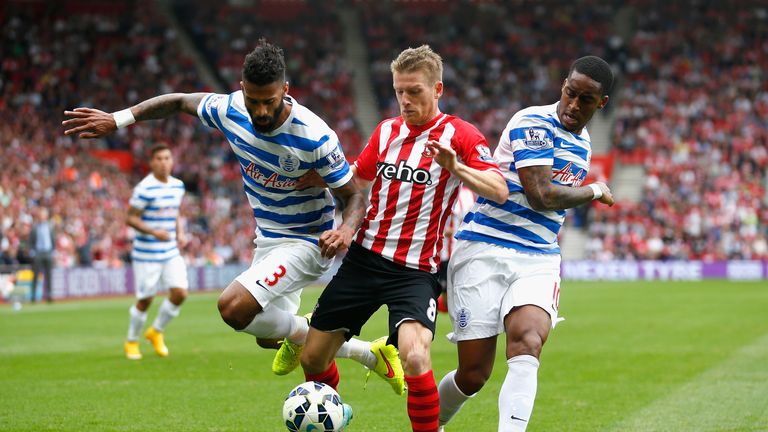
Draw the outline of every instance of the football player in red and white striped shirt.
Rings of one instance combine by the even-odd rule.
[[[427,46],[406,49],[392,63],[393,85],[402,115],[381,122],[353,167],[355,181],[360,188],[371,187],[370,202],[365,219],[338,272],[318,300],[301,360],[307,379],[337,385],[339,378],[333,356],[345,340],[360,334],[361,327],[379,307],[386,304],[389,311],[390,336],[387,343],[399,347],[404,372],[387,361],[378,361],[376,371],[395,387],[399,374],[408,385],[408,413],[414,431],[434,432],[438,429],[439,398],[431,366],[430,348],[434,333],[437,308],[436,301],[440,291],[436,275],[446,222],[462,182],[480,196],[501,203],[507,201],[508,189],[498,167],[492,162],[491,153],[483,136],[474,126],[456,117],[439,112],[438,101],[443,92],[441,57]],[[376,357],[386,360],[386,356],[375,350]]]

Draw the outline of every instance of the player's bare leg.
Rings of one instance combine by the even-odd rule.
[[[473,397],[484,386],[491,374],[495,357],[497,336],[481,339],[459,341],[457,345],[458,349],[458,368],[445,375],[438,386],[440,401],[440,425],[446,425],[469,398]]]
[[[149,298],[139,299],[129,310],[129,324],[127,338],[124,344],[124,350],[126,357],[131,360],[138,360],[142,358],[142,355],[140,351],[138,339],[147,317],[147,311],[151,304],[154,297],[147,297]]]
[[[311,327],[307,336],[305,345],[300,357],[300,361],[304,370],[305,376],[308,381],[318,381],[327,384],[336,389],[339,382],[339,376],[335,361],[335,354],[345,341],[344,331],[324,332]]]
[[[248,291],[243,285],[234,280],[222,293],[218,300],[218,309],[224,322],[237,331],[242,331],[251,323],[257,314],[263,310],[262,306]]]
[[[398,328],[398,345],[405,374],[405,378],[408,388],[408,394],[407,405],[413,431],[426,432],[436,432],[438,428],[439,402],[439,397],[431,365],[430,349],[433,336],[432,332],[422,324],[416,321],[405,321]]]
[[[262,348],[267,349],[275,349],[275,350],[279,349],[282,344],[283,340],[275,338],[275,339],[260,338],[256,338],[257,345]]]
[[[506,352],[508,369],[506,377],[500,391],[499,400],[499,431],[525,431],[530,419],[535,399],[537,387],[537,375],[539,364],[539,356],[551,328],[551,319],[549,314],[538,306],[526,305],[514,309],[506,316],[504,321],[507,337]]]
[[[264,308],[244,286],[237,281],[233,281],[221,294],[218,301],[218,308],[223,321],[235,330],[247,333],[255,336],[259,347],[274,349],[279,348],[283,339],[299,344],[303,344],[309,327],[305,317],[296,316],[276,307],[270,307]]]

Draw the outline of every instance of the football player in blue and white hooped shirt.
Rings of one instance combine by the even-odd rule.
[[[163,301],[154,323],[145,334],[157,353],[164,357],[169,353],[164,341],[163,333],[167,324],[179,314],[180,307],[187,295],[188,282],[186,266],[178,248],[186,243],[179,216],[179,211],[185,191],[184,182],[172,176],[173,160],[170,149],[163,144],[152,147],[149,165],[152,171],[133,189],[126,221],[136,232],[133,242],[132,257],[135,291],[137,302],[129,311],[130,316],[127,340],[124,346],[125,354],[128,359],[136,360],[142,358],[137,339],[147,317],[147,310],[158,291],[169,290],[169,297]]]
[[[614,204],[611,192],[603,182],[581,186],[588,172],[591,153],[590,138],[585,126],[595,112],[607,104],[614,79],[610,66],[599,57],[587,56],[575,61],[562,85],[560,101],[551,105],[531,107],[521,110],[512,117],[502,135],[494,156],[508,184],[509,196],[504,205],[480,198],[465,218],[456,236],[458,240],[448,268],[448,308],[453,324],[453,333],[448,336],[458,345],[459,368],[447,374],[440,383],[440,425],[446,424],[469,397],[480,390],[492,372],[497,334],[507,333],[506,354],[508,371],[499,396],[499,431],[525,431],[532,412],[537,384],[538,357],[549,333],[556,323],[560,288],[560,254],[557,237],[567,209],[596,200],[609,205]]]
[[[63,122],[67,134],[87,138],[101,137],[137,121],[161,118],[180,112],[198,116],[204,125],[222,130],[239,162],[245,192],[252,207],[257,226],[256,248],[251,266],[234,280],[220,296],[218,306],[223,320],[233,328],[255,336],[261,346],[277,348],[283,339],[282,347],[289,347],[287,357],[273,363],[273,372],[283,374],[298,366],[297,346],[304,342],[308,328],[307,318],[296,316],[302,288],[313,282],[330,268],[332,256],[349,246],[364,214],[364,198],[352,181],[352,174],[335,133],[316,115],[289,96],[282,49],[261,39],[256,47],[245,59],[240,90],[229,94],[194,93],[190,94],[173,93],[154,97],[130,108],[110,114],[90,108],[79,108],[64,113],[70,118]],[[325,188],[296,189],[296,180],[311,169],[317,171],[344,205],[341,226],[334,223],[335,200]],[[376,359],[366,342],[351,340],[337,355],[352,358],[373,368]]]

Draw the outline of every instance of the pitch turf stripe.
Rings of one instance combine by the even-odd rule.
[[[662,431],[695,431],[699,432],[730,431],[768,431],[768,392],[765,387],[768,382],[768,369],[766,361],[768,357],[768,333],[750,344],[743,347],[726,360],[705,371],[670,394],[659,399],[605,431],[641,431],[645,432]]]

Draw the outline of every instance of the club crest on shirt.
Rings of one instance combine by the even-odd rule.
[[[281,168],[286,172],[292,172],[296,170],[299,166],[299,162],[298,158],[294,155],[290,154],[279,155],[278,161]]]
[[[552,140],[548,137],[547,132],[545,129],[531,127],[525,130],[523,142],[526,147],[532,150],[538,150],[554,146],[553,145]]]
[[[485,162],[489,162],[492,161],[492,155],[491,151],[489,147],[483,144],[481,144],[476,146],[476,150],[478,151],[479,155],[478,159]]]
[[[214,95],[210,97],[209,97],[205,104],[206,111],[210,111],[214,107],[218,106],[220,100],[224,98],[226,96],[222,95]]]

